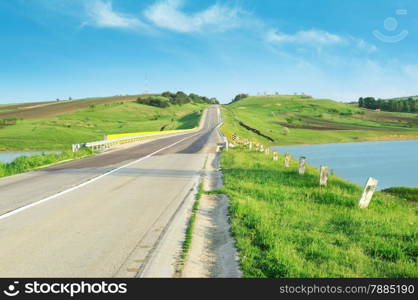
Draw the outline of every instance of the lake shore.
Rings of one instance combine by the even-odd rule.
[[[304,175],[298,175],[298,160],[292,159],[289,169],[284,167],[284,156],[279,153],[277,162],[272,159],[272,155],[249,149],[242,146],[237,146],[223,153],[221,163],[224,180],[223,193],[227,194],[230,200],[230,221],[238,250],[244,277],[386,277],[398,278],[417,276],[418,265],[414,256],[416,228],[416,202],[406,200],[381,192],[376,192],[368,208],[364,209],[359,208],[358,204],[363,188],[337,176],[330,175],[327,186],[319,186],[319,171],[308,164]]]
[[[269,147],[293,146],[299,146],[320,145],[329,145],[340,144],[355,143],[374,142],[395,141],[403,141],[418,140],[418,135],[392,135],[394,136],[384,137],[380,137],[376,139],[370,138],[372,139],[367,139],[361,140],[361,139],[354,141],[329,142],[313,143],[312,142],[308,143],[286,144],[269,144]]]
[[[307,157],[307,162],[318,168],[322,165],[325,165],[337,175],[353,182],[362,187],[369,177],[373,177],[379,180],[378,188],[383,189],[397,186],[414,187],[418,186],[418,182],[413,174],[418,174],[418,158],[415,154],[418,148],[418,140],[387,140],[385,141],[375,141],[363,142],[304,145],[282,146],[270,147],[282,153],[289,152],[293,157],[297,157],[303,156]],[[395,155],[400,152],[403,155]]]

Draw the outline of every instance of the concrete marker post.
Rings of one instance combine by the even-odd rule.
[[[228,140],[225,136],[224,138],[224,143],[226,152],[227,151],[229,150],[229,145]]]
[[[328,174],[328,166],[320,166],[320,186],[326,186],[327,184],[329,172]]]
[[[284,163],[285,167],[285,168],[289,168],[290,167],[291,155],[288,151],[285,155]]]
[[[368,207],[370,203],[377,186],[378,182],[378,180],[374,178],[370,177],[367,182],[366,184],[360,200],[358,204],[360,208],[366,208]]]
[[[306,157],[302,156],[301,158],[300,156],[299,163],[299,175],[303,175],[305,174],[306,164]]]

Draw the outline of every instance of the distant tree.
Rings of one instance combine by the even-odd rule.
[[[358,101],[358,106],[360,107],[364,107],[364,101],[362,97],[360,97]]]
[[[381,99],[376,99],[372,97],[367,97],[365,98],[359,98],[358,103],[359,107],[363,107],[369,109],[379,109],[384,111],[401,112],[406,112],[411,113],[418,112],[417,108],[418,100],[411,97],[407,98],[400,98],[387,100]]]
[[[234,99],[231,101],[234,102],[239,101],[248,97],[248,94],[240,94],[236,95]]]
[[[140,104],[163,108],[170,106],[169,101],[167,98],[159,96],[148,96],[150,97],[140,98],[142,97],[137,98],[136,102]]]
[[[168,91],[167,92],[163,92],[160,97],[161,97],[170,104],[175,105],[181,105],[189,103],[201,103],[214,104],[219,103],[217,99],[213,98],[209,99],[209,98],[192,93],[188,95],[181,91],[179,91],[176,93],[172,93]],[[145,102],[142,100],[140,100],[140,102]]]

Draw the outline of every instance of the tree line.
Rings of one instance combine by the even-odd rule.
[[[244,99],[250,96],[247,94],[239,94],[235,96],[235,98],[229,103],[233,103]]]
[[[368,97],[364,98],[360,97],[358,101],[358,106],[363,108],[372,109],[379,109],[384,111],[397,112],[405,112],[414,113],[418,112],[418,100],[411,97],[404,99],[390,100],[376,99],[372,97]]]
[[[140,97],[135,101],[138,103],[158,107],[163,108],[167,107],[171,105],[183,105],[189,103],[200,103],[215,104],[219,104],[219,101],[215,98],[208,98],[204,96],[200,96],[192,93],[188,95],[181,91],[176,92],[178,93],[165,92],[160,95],[155,95],[144,97]]]

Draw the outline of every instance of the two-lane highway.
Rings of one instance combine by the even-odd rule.
[[[196,184],[205,161],[206,153],[215,151],[218,138],[216,127],[219,123],[219,112],[217,106],[212,106],[208,110],[203,127],[200,131],[160,139],[140,145],[104,154],[38,171],[0,179],[0,277],[97,277],[136,276],[140,270],[139,266],[145,261],[170,220]]]

